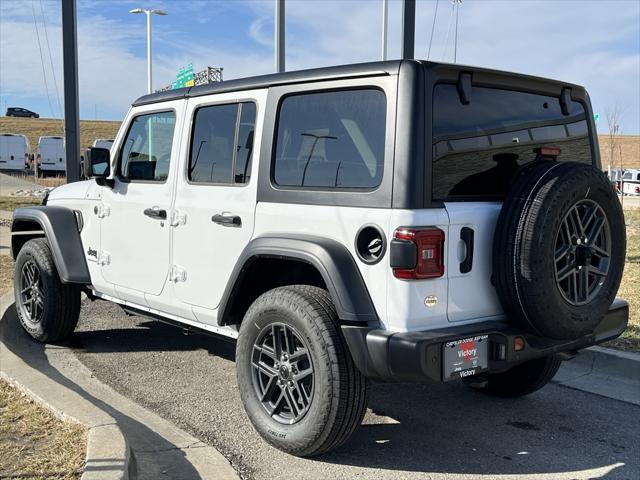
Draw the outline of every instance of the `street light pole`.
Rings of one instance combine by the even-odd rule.
[[[147,31],[147,92],[151,94],[153,90],[152,85],[152,23],[151,12],[146,9]]]
[[[276,72],[281,73],[285,71],[285,0],[275,0],[275,23],[274,54],[275,68]]]
[[[77,45],[77,9],[75,0],[62,0],[62,32],[63,54],[64,90],[65,117],[64,121],[65,133],[65,151],[67,183],[77,182],[80,178],[80,138],[79,115]]]
[[[138,8],[130,10],[130,13],[135,14],[146,13],[147,29],[147,93],[153,93],[152,78],[152,20],[151,15],[156,14],[162,16],[168,15],[163,10],[155,9],[147,9]]]
[[[416,0],[403,0],[402,7],[402,59],[414,59],[415,37],[415,18]]]
[[[455,16],[456,14],[455,21],[455,31],[454,52],[454,64],[457,63],[457,55],[458,33],[459,11],[459,10],[462,0],[453,0],[453,2],[455,9]]]
[[[386,62],[387,58],[387,40],[388,18],[388,0],[382,0],[382,37],[381,42],[382,40],[381,51],[381,60]]]

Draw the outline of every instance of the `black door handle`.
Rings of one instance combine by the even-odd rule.
[[[460,264],[460,273],[464,274],[470,272],[472,268],[473,261],[474,239],[474,230],[468,227],[462,227],[460,234],[460,239],[465,243],[466,247],[466,255],[464,260]]]
[[[154,207],[152,208],[148,208],[144,210],[144,215],[154,219],[165,220],[166,220],[167,216],[167,214],[166,210],[157,208],[158,207]]]
[[[217,214],[212,216],[211,220],[215,223],[225,226],[241,227],[241,217],[236,215],[227,215]]]

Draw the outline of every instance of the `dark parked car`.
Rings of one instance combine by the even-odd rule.
[[[39,114],[24,108],[16,107],[11,107],[7,109],[6,116],[8,117],[12,116],[13,117],[22,117],[35,118],[39,118]]]

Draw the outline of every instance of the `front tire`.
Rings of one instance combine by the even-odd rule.
[[[14,274],[14,292],[16,308],[20,322],[25,330],[35,339],[42,342],[56,342],[67,338],[74,330],[78,321],[80,309],[80,288],[75,285],[65,284],[61,282],[47,241],[41,237],[27,241],[17,256]]]
[[[483,393],[493,396],[503,398],[511,398],[520,397],[534,392],[545,386],[556,374],[561,364],[561,360],[554,356],[549,356],[524,362],[502,373],[488,375],[485,382],[481,384],[477,383],[472,383],[474,380],[467,382],[475,389]]]
[[[361,422],[366,410],[366,379],[356,368],[340,333],[337,315],[330,297],[326,291],[316,287],[298,285],[273,289],[260,296],[250,307],[241,325],[236,351],[237,376],[240,393],[247,415],[258,432],[268,443],[283,451],[298,456],[306,457],[325,453],[338,447],[346,441]]]

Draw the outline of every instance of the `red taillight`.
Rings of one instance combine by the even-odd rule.
[[[635,193],[640,193],[640,187],[636,186],[635,189]]]
[[[558,156],[562,153],[560,148],[552,147],[542,147],[541,150],[541,155],[550,156]]]
[[[441,277],[444,273],[444,261],[443,257],[445,232],[435,227],[421,228],[415,228],[401,227],[396,230],[394,234],[395,239],[412,242],[416,247],[416,253],[415,266],[412,268],[393,268],[393,273],[396,278],[407,279],[424,279]]]
[[[561,153],[561,149],[557,147],[538,147],[533,149],[534,153],[536,153],[538,157],[544,157],[556,159]]]

